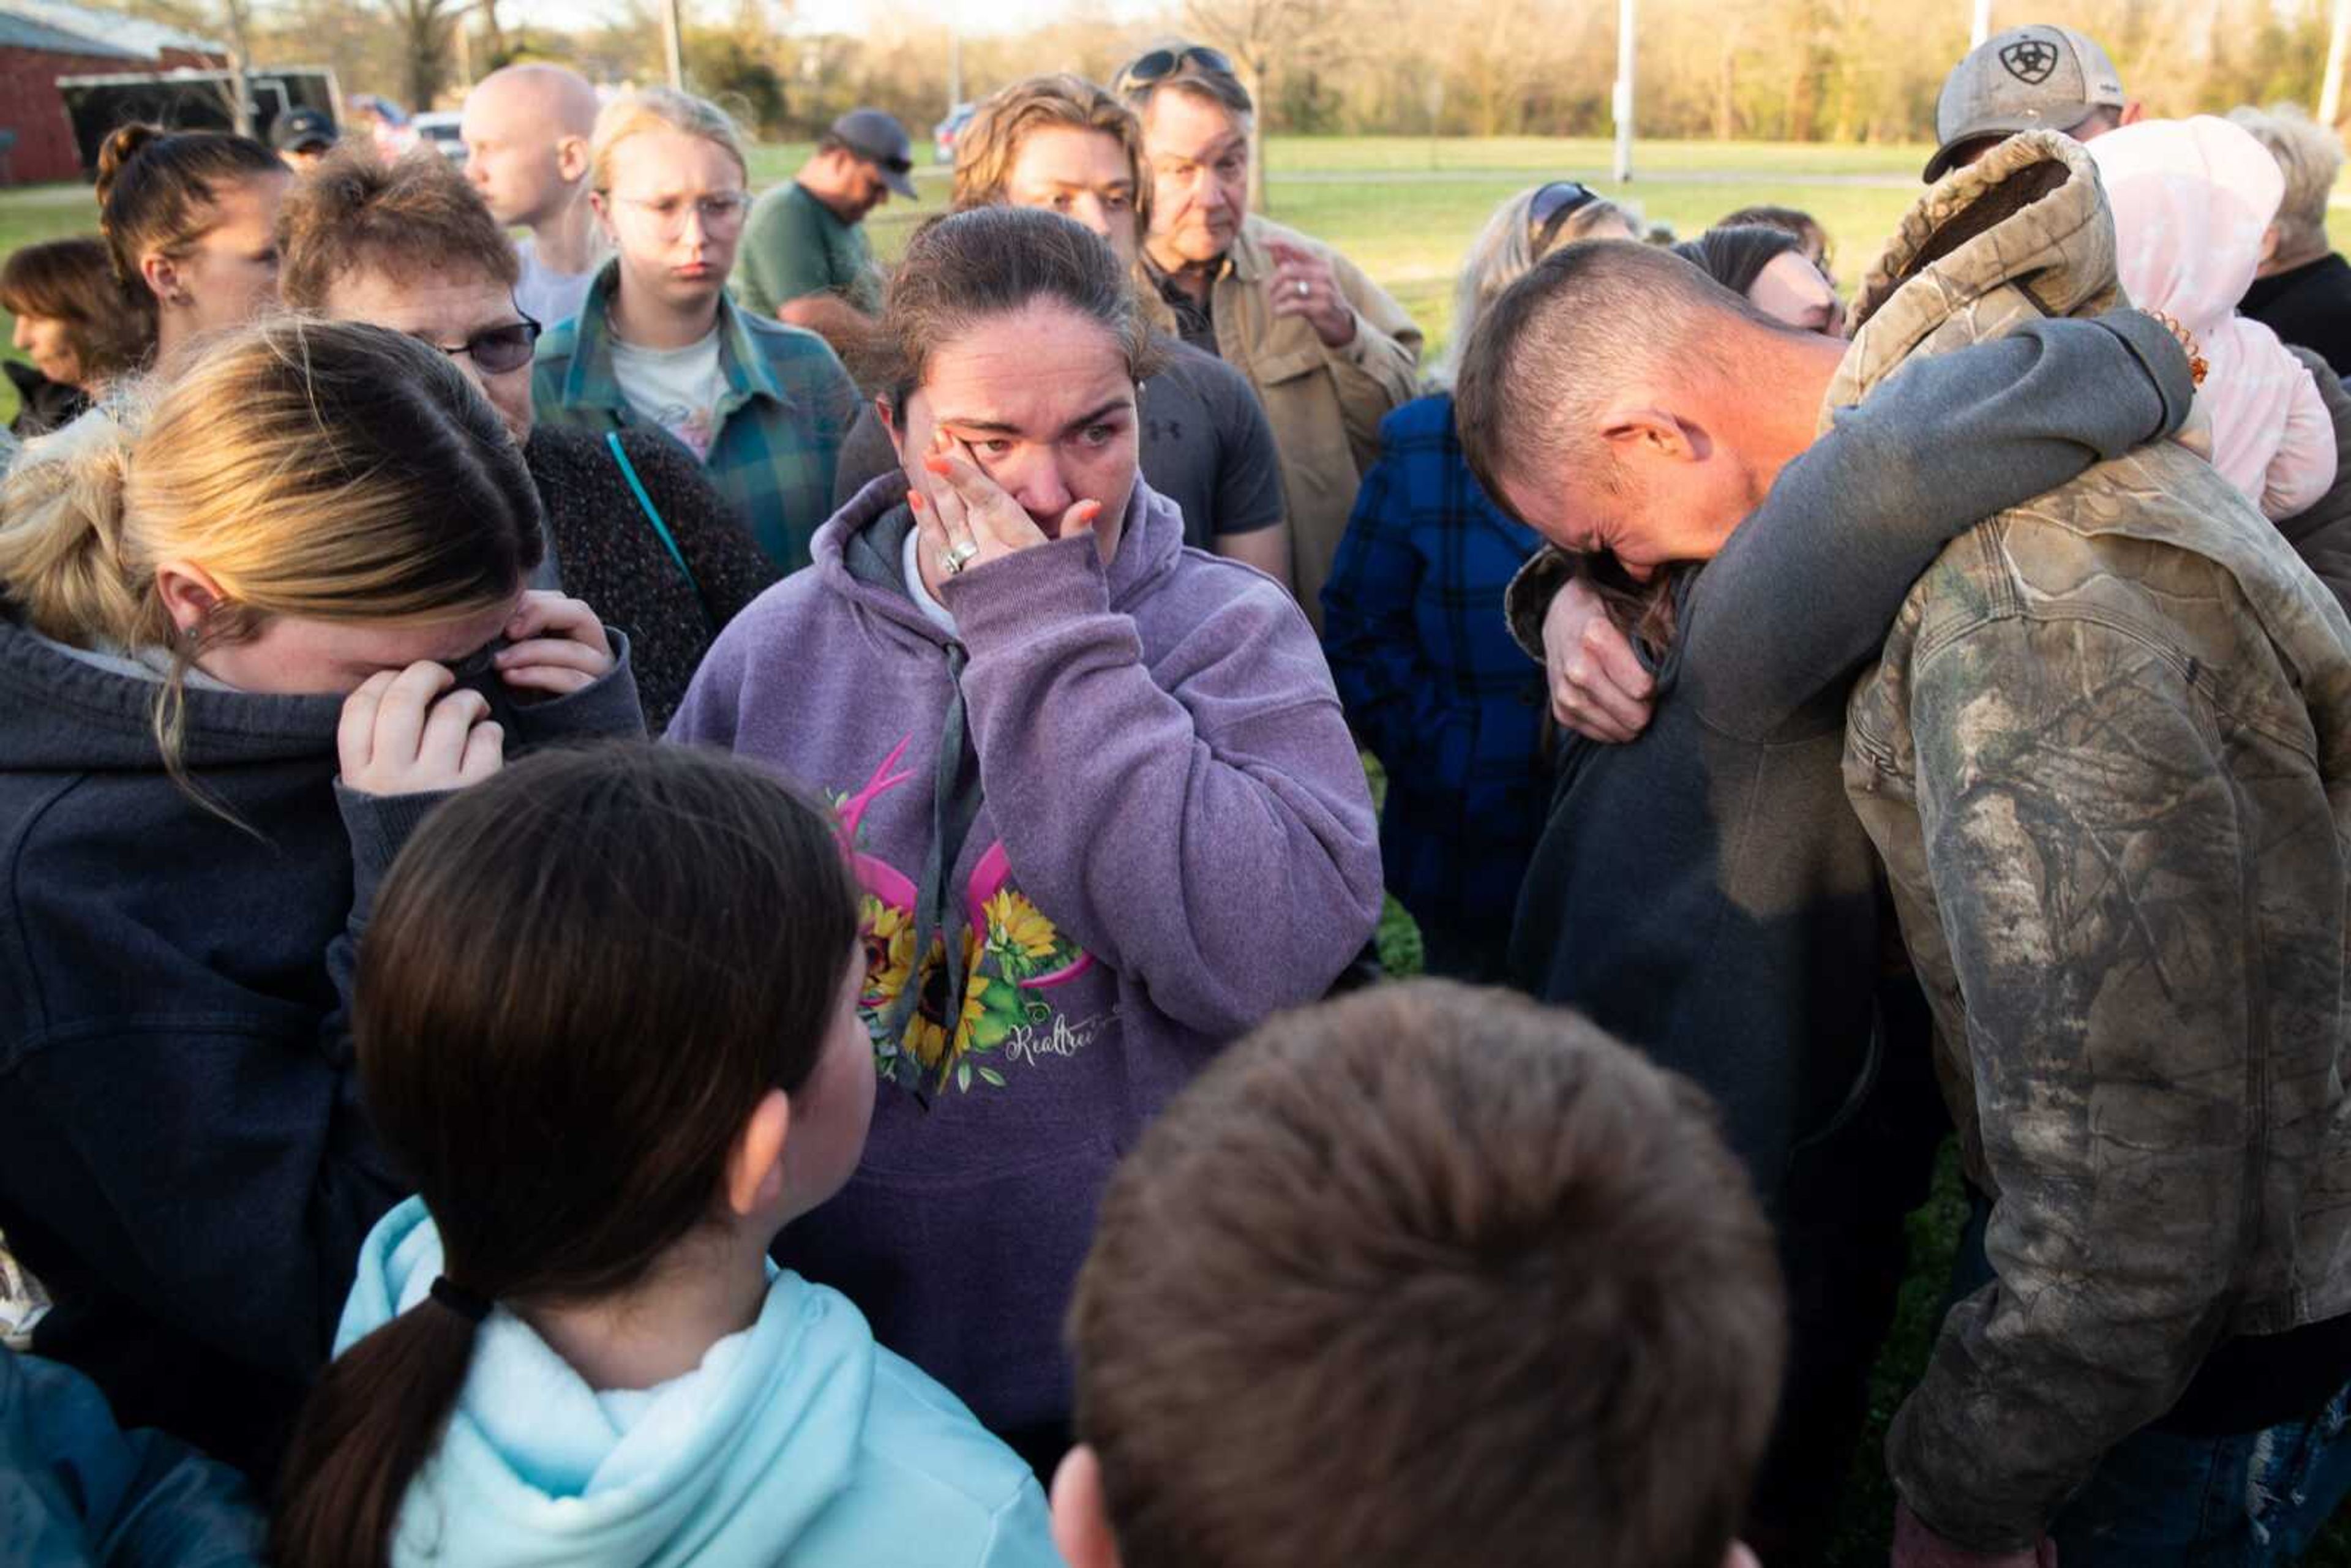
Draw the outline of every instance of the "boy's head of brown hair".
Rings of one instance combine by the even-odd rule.
[[[1384,987],[1274,1019],[1225,1054],[1148,1131],[1112,1182],[1071,1313],[1080,1442],[1054,1487],[1056,1536],[1075,1568],[1419,1568],[1442,1562],[1505,1568],[1572,1560],[1589,1568],[1715,1568],[1747,1557],[1733,1539],[1773,1414],[1783,1349],[1783,1302],[1770,1230],[1701,1094],[1573,1015],[1506,995],[1434,981]]]

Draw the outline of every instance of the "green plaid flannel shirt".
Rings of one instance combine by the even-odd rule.
[[[786,573],[810,565],[811,536],[829,517],[837,455],[858,409],[858,392],[828,343],[812,332],[750,316],[722,294],[719,321],[722,369],[730,389],[717,405],[718,425],[704,464],[710,479],[748,525],[762,550]],[[538,346],[532,382],[536,416],[543,422],[602,434],[641,423],[630,410],[613,371],[607,308],[618,274],[618,260],[608,263],[594,282],[579,316],[545,333]]]

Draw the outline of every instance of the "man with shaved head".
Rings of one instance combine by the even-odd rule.
[[[1892,1422],[1885,1453],[1898,1502],[1891,1568],[2136,1568],[2295,1560],[2351,1486],[2351,1103],[2341,1067],[2351,992],[2351,621],[2277,528],[2186,446],[2151,438],[1971,525],[1928,559],[1888,553],[1902,525],[1949,489],[1909,463],[1897,488],[1829,535],[1770,529],[1756,508],[1816,442],[1964,351],[1994,350],[2119,302],[2116,240],[2096,166],[2076,139],[2044,128],[2010,136],[1942,179],[1907,215],[1856,303],[1851,347],[1792,330],[1674,259],[1635,246],[1583,243],[1552,253],[1480,318],[1457,378],[1457,414],[1469,466],[1489,496],[1564,549],[1610,559],[1625,581],[1669,591],[1688,562],[1710,563],[1674,609],[1678,636],[1703,630],[1725,567],[1753,570],[1750,599],[1780,613],[1730,625],[1743,666],[1818,658],[1846,800],[1721,766],[1750,716],[1709,717],[1688,766],[1705,803],[1694,838],[1735,807],[1755,813],[1721,863],[1742,867],[1796,827],[1859,827],[1877,853],[1912,967],[1935,1016],[1936,1073],[1958,1128],[1971,1212],[1934,1356]],[[1894,617],[1841,619],[1831,582],[1869,561],[1915,576]],[[2063,63],[2053,45],[2022,38],[2004,68],[2037,78]],[[1714,694],[1660,661],[1656,690],[1685,705]],[[1932,453],[1963,402],[1907,422]],[[2069,405],[2113,395],[2113,374],[2068,382]],[[1755,895],[1737,913],[1763,922],[1787,902]]]
[[[496,70],[471,89],[464,105],[461,134],[468,152],[467,172],[498,222],[531,231],[517,246],[522,277],[514,292],[521,312],[549,327],[577,316],[602,257],[601,239],[586,194],[590,171],[589,141],[600,106],[595,91],[579,73],[552,65],[525,64]]]

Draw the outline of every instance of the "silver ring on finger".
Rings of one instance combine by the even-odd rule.
[[[1294,282],[1294,292],[1297,297],[1302,299],[1311,297],[1311,289],[1310,283],[1302,278]]]
[[[977,542],[967,539],[953,544],[942,554],[941,562],[943,571],[949,575],[958,574],[980,551]]]

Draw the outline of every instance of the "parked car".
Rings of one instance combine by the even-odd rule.
[[[955,160],[956,139],[976,114],[976,104],[966,102],[956,106],[934,128],[935,162],[939,165],[952,165]]]
[[[354,131],[370,138],[378,156],[388,162],[398,159],[413,147],[418,136],[410,116],[401,105],[377,94],[364,93],[348,96],[346,102],[350,111],[347,135]]]
[[[468,154],[460,133],[461,113],[447,111],[434,111],[416,114],[413,120],[413,126],[421,142],[431,146],[454,163],[463,165]]]

